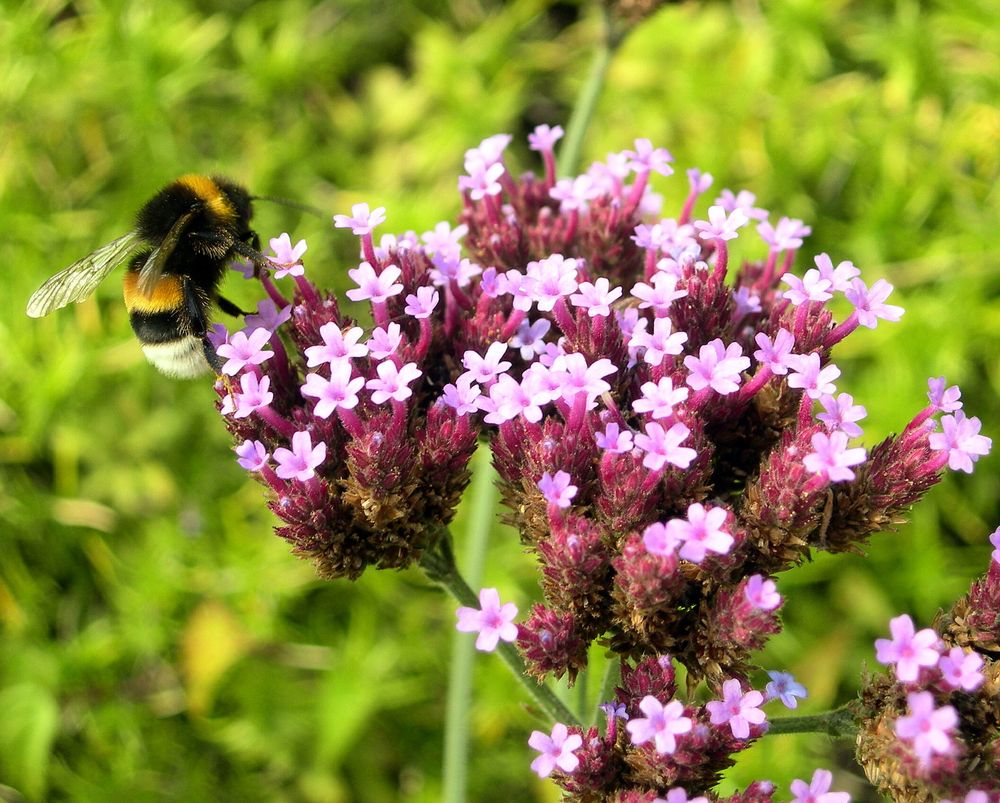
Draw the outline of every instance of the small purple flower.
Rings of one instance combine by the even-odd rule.
[[[403,285],[395,283],[402,273],[397,265],[386,265],[380,274],[376,274],[374,269],[368,261],[362,261],[358,268],[349,270],[348,274],[353,279],[359,288],[347,290],[346,295],[353,301],[370,300],[374,303],[384,303],[391,297],[403,291]]]
[[[387,327],[375,327],[366,345],[369,353],[374,360],[384,360],[396,352],[402,342],[402,331],[400,325],[395,322],[390,322]]]
[[[797,708],[797,698],[804,698],[809,695],[804,685],[797,682],[791,673],[773,670],[767,672],[771,680],[765,687],[766,700],[779,699],[786,708],[791,709]]]
[[[246,418],[253,412],[270,404],[273,399],[273,394],[269,391],[270,377],[266,375],[259,379],[254,373],[243,373],[240,378],[241,392],[235,395],[235,409],[224,402],[222,413],[232,412],[235,418]]]
[[[596,442],[599,448],[614,454],[620,454],[629,452],[634,448],[633,443],[633,434],[631,430],[627,429],[621,432],[619,424],[610,421],[603,432],[599,431],[595,434]]]
[[[609,317],[611,313],[611,305],[621,296],[623,291],[621,287],[611,287],[608,279],[604,277],[598,277],[595,282],[585,282],[578,285],[578,292],[570,297],[570,301],[573,306],[581,307],[587,309],[589,317]]]
[[[737,208],[727,214],[726,210],[720,206],[711,206],[708,211],[709,221],[696,220],[693,225],[699,232],[699,237],[706,240],[719,239],[727,241],[738,237],[738,230],[747,224],[749,219],[741,209]]]
[[[711,186],[713,182],[713,176],[707,173],[703,173],[699,168],[689,168],[686,172],[689,182],[689,186],[692,193],[701,194],[707,191]]]
[[[365,381],[360,375],[352,379],[352,365],[347,359],[331,364],[331,377],[328,381],[316,373],[311,373],[306,376],[306,381],[300,390],[303,396],[318,399],[313,412],[317,417],[326,419],[337,409],[353,409],[359,402],[357,394],[364,385]]]
[[[488,164],[480,159],[466,159],[465,168],[468,174],[459,177],[459,190],[463,192],[468,191],[472,200],[478,201],[487,196],[495,196],[500,194],[502,190],[500,179],[506,171],[504,165],[500,162]]]
[[[404,309],[405,313],[417,319],[422,319],[430,317],[437,305],[439,300],[439,293],[435,288],[428,286],[423,286],[418,288],[416,294],[411,294],[406,296],[406,305]]]
[[[804,456],[802,462],[807,471],[825,478],[830,482],[852,481],[856,476],[850,467],[864,462],[866,455],[862,447],[847,448],[848,437],[843,431],[837,430],[828,434],[821,432],[814,433],[810,439],[814,451]]]
[[[809,302],[824,302],[832,298],[831,288],[832,284],[830,280],[823,278],[817,269],[809,269],[801,279],[793,274],[785,274],[782,279],[790,288],[783,293],[784,298],[788,299],[792,304],[797,306]]]
[[[531,360],[545,349],[545,338],[552,326],[551,321],[545,318],[540,318],[532,324],[526,317],[520,323],[516,332],[510,341],[510,346],[519,350],[520,355],[523,360]]]
[[[853,396],[846,393],[840,393],[836,398],[831,395],[823,395],[819,400],[825,412],[817,414],[818,419],[823,422],[829,431],[840,431],[852,438],[859,437],[862,433],[862,429],[855,422],[861,420],[866,417],[867,413],[864,406],[854,404]]]
[[[588,407],[592,407],[596,398],[609,391],[612,387],[603,378],[616,373],[618,369],[608,358],[602,358],[589,365],[584,355],[578,352],[559,356],[554,362],[550,372],[558,378],[560,394],[567,402],[572,402],[577,394],[582,393],[586,395]]]
[[[432,255],[440,253],[453,254],[460,258],[460,241],[468,232],[468,226],[464,224],[452,228],[449,222],[443,221],[436,224],[434,229],[420,235],[426,251]]]
[[[690,434],[688,427],[678,421],[666,430],[657,422],[650,422],[645,425],[643,433],[635,435],[634,440],[635,446],[645,452],[642,465],[655,472],[668,463],[686,470],[698,454],[694,449],[679,446]]]
[[[728,514],[725,508],[719,507],[707,508],[700,503],[693,503],[688,507],[687,519],[672,519],[667,524],[667,530],[671,536],[682,543],[678,554],[681,558],[694,563],[701,563],[709,553],[726,554],[734,542],[733,537],[723,529]]]
[[[392,360],[385,360],[376,366],[378,377],[367,381],[364,386],[372,391],[372,401],[376,404],[382,404],[390,400],[402,402],[411,396],[413,392],[409,385],[423,374],[413,361],[405,364],[399,369]]]
[[[982,669],[984,663],[982,657],[976,652],[966,652],[960,647],[956,646],[951,648],[949,652],[941,656],[938,662],[938,667],[941,672],[943,681],[950,689],[961,689],[966,692],[971,692],[977,689],[985,680]]]
[[[385,207],[378,207],[371,211],[367,203],[352,204],[351,216],[340,214],[334,215],[334,224],[336,228],[350,228],[353,234],[360,236],[371,234],[372,230],[386,220]]]
[[[274,458],[277,464],[276,475],[283,479],[293,479],[303,482],[312,479],[315,475],[315,469],[325,461],[327,449],[326,443],[322,442],[313,447],[309,431],[298,431],[293,434],[291,443],[292,449],[279,448],[274,451]]]
[[[848,300],[855,306],[855,310],[859,324],[864,327],[874,329],[879,318],[892,322],[898,321],[904,312],[903,308],[898,306],[884,304],[885,300],[892,291],[893,287],[883,279],[879,279],[869,290],[860,278],[854,278],[845,293]]]
[[[750,726],[763,724],[766,720],[766,714],[758,707],[765,701],[762,692],[754,690],[744,693],[739,680],[729,679],[723,683],[723,700],[706,702],[706,708],[709,712],[711,723],[715,725],[728,724],[734,737],[738,739],[747,739],[750,734]]]
[[[710,387],[721,396],[738,391],[742,371],[750,367],[750,359],[743,355],[742,348],[737,342],[724,346],[723,341],[717,338],[699,349],[699,356],[688,355],[684,359],[684,365],[690,372],[686,380],[687,384],[695,391]]]
[[[638,413],[649,413],[654,420],[669,417],[674,414],[674,407],[687,399],[689,391],[686,387],[673,388],[673,380],[669,377],[664,377],[656,383],[650,382],[644,383],[641,388],[642,395],[633,402],[632,409]]]
[[[517,638],[518,628],[513,622],[518,610],[515,604],[509,602],[501,605],[497,588],[483,588],[479,593],[480,609],[463,606],[458,608],[456,612],[458,619],[456,627],[461,632],[478,632],[476,647],[479,651],[489,652],[495,650],[500,640],[511,642]]]
[[[897,678],[904,683],[915,682],[921,667],[932,667],[937,665],[940,657],[938,646],[939,638],[936,632],[928,627],[916,633],[913,621],[909,615],[903,614],[890,620],[890,628],[892,639],[876,639],[876,661],[886,665],[894,665]]]
[[[241,467],[250,472],[255,472],[259,471],[267,464],[270,457],[263,443],[257,440],[252,441],[246,440],[240,445],[235,448],[238,459],[237,461]]]
[[[554,476],[545,471],[537,484],[544,497],[549,504],[564,509],[569,507],[578,490],[577,486],[571,484],[571,477],[567,472],[557,471]]]
[[[766,579],[761,575],[755,574],[748,578],[744,591],[744,596],[753,607],[763,611],[770,611],[779,607],[782,602],[782,596],[777,592],[774,580]]]
[[[650,140],[646,138],[635,139],[635,150],[623,152],[629,159],[629,168],[638,173],[653,171],[665,176],[671,175],[673,170],[669,165],[673,158],[665,148],[654,148]]]
[[[640,710],[646,715],[644,718],[634,717],[625,725],[633,744],[640,745],[653,740],[657,752],[661,754],[672,754],[676,749],[676,736],[691,731],[693,724],[689,717],[683,716],[684,708],[681,702],[672,699],[665,707],[653,695],[646,695],[639,703]]]
[[[753,205],[756,201],[756,195],[750,191],[742,190],[735,194],[729,189],[723,189],[719,198],[715,199],[715,205],[721,206],[726,212],[732,212],[739,208],[748,219],[762,221],[767,219],[768,213],[766,209],[754,207]]]
[[[454,384],[449,384],[444,387],[441,398],[442,402],[455,410],[459,416],[471,415],[479,408],[476,401],[481,394],[481,388],[474,383],[470,374],[464,374],[459,376]]]
[[[962,408],[961,391],[959,387],[955,385],[945,388],[946,382],[944,377],[928,379],[928,397],[931,405],[936,411],[946,413],[954,413]]]
[[[216,350],[219,356],[227,358],[227,362],[222,366],[222,373],[229,376],[234,376],[249,365],[259,365],[274,355],[274,351],[262,348],[270,340],[271,332],[263,327],[253,330],[249,337],[242,331],[235,332],[230,338],[228,342],[221,345]]]
[[[759,225],[757,230],[762,239],[775,251],[794,250],[800,248],[803,242],[802,238],[811,234],[811,228],[805,225],[801,220],[782,217],[776,226],[772,227],[766,220]]]
[[[534,300],[540,311],[547,312],[552,311],[557,301],[574,293],[578,286],[578,267],[576,258],[566,258],[561,254],[553,254],[545,259],[529,262],[527,266],[527,274],[534,279]]]
[[[668,790],[666,798],[662,798],[658,797],[654,799],[652,803],[709,803],[708,797],[702,796],[689,798],[686,790],[681,787],[677,787]]]
[[[979,457],[989,453],[992,442],[990,438],[978,434],[982,424],[977,417],[967,418],[961,409],[953,415],[942,416],[941,423],[943,432],[929,434],[929,445],[932,450],[948,452],[948,465],[953,470],[959,470],[972,474],[973,464]]]
[[[600,196],[601,192],[600,188],[596,186],[591,176],[584,174],[571,179],[559,179],[549,191],[550,197],[560,202],[560,213],[581,212],[586,211],[591,201]]]
[[[649,554],[664,557],[673,556],[683,541],[675,530],[661,523],[657,522],[650,525],[643,532],[642,539],[644,547]]]
[[[287,275],[296,276],[301,276],[305,273],[301,263],[301,256],[307,249],[306,240],[300,240],[293,248],[288,233],[283,233],[277,238],[271,238],[268,243],[274,255],[266,258],[277,268],[274,275],[275,278],[282,278]]]
[[[630,720],[625,705],[614,701],[610,701],[599,705],[598,707],[610,721],[614,719],[621,719],[625,721]]]
[[[550,127],[547,123],[536,126],[533,132],[528,134],[529,149],[540,152],[551,151],[554,147],[556,142],[563,138],[564,132],[561,126]]]
[[[791,803],[850,803],[850,794],[843,792],[828,792],[832,782],[832,773],[823,769],[817,769],[814,774],[809,784],[799,779],[793,780],[790,789],[794,797]]]
[[[836,365],[829,363],[821,369],[820,354],[814,352],[804,355],[790,355],[785,359],[792,371],[788,378],[788,387],[804,389],[811,399],[819,399],[825,394],[832,394],[836,392],[836,387],[833,383],[840,375],[840,370]]]
[[[561,723],[556,723],[549,736],[538,730],[533,731],[529,739],[529,746],[541,753],[531,764],[531,769],[541,778],[547,777],[557,768],[568,775],[577,769],[580,760],[574,755],[574,751],[581,747],[583,742],[582,737],[578,734],[569,734],[567,726]]]
[[[780,328],[774,337],[773,342],[766,333],[757,333],[754,338],[759,348],[752,356],[761,364],[768,366],[772,373],[776,375],[785,375],[788,370],[788,359],[791,355],[794,344],[794,336],[784,328]]]
[[[673,323],[669,317],[654,318],[651,334],[647,334],[648,320],[644,318],[638,320],[633,330],[628,344],[630,349],[644,349],[643,360],[649,365],[658,366],[666,356],[671,355],[675,356],[682,353],[683,345],[688,339],[688,335],[684,332],[672,332]]]
[[[258,328],[264,328],[273,333],[283,324],[291,319],[292,305],[286,305],[279,311],[277,305],[270,299],[265,299],[257,303],[258,312],[245,316],[245,325],[247,330],[252,331]]]
[[[688,296],[687,289],[676,290],[678,277],[672,274],[661,272],[657,272],[650,278],[651,284],[636,283],[630,293],[634,297],[640,299],[641,303],[637,306],[641,309],[653,308],[657,313],[666,312],[674,300]]]
[[[503,153],[514,137],[508,134],[496,134],[483,139],[477,148],[466,150],[465,155],[465,161],[478,160],[490,165],[502,161]]]
[[[821,277],[829,282],[830,287],[833,291],[844,292],[850,288],[852,280],[860,275],[860,270],[849,261],[841,261],[835,268],[830,258],[825,252],[814,257],[814,261]]]
[[[494,342],[488,348],[485,355],[481,356],[477,352],[470,350],[465,352],[463,358],[463,366],[474,381],[482,385],[489,385],[510,368],[512,363],[502,359],[507,350],[507,345],[500,342]]]
[[[330,322],[323,325],[320,329],[320,334],[323,339],[323,345],[306,347],[305,352],[308,367],[316,367],[327,363],[332,365],[340,361],[363,357],[368,354],[368,346],[358,342],[363,335],[363,330],[359,327],[353,327],[344,332],[335,322]]]
[[[1000,526],[989,536],[989,540],[994,549],[991,555],[991,560],[999,564],[1000,564]]]
[[[901,739],[912,742],[913,750],[922,763],[926,763],[936,754],[950,754],[954,748],[951,736],[958,724],[958,714],[952,706],[946,705],[939,708],[934,707],[934,697],[929,691],[908,693],[907,698],[910,714],[898,718],[895,725],[895,733]]]

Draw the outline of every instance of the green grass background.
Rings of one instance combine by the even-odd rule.
[[[110,801],[434,801],[440,798],[441,727],[455,606],[413,572],[365,575],[358,583],[322,583],[273,536],[261,489],[236,465],[208,383],[169,381],[143,362],[113,278],[85,303],[35,322],[22,314],[27,295],[48,275],[128,228],[136,208],[163,183],[186,171],[222,171],[261,193],[286,196],[341,213],[360,200],[388,207],[387,231],[426,230],[457,212],[456,182],[465,149],[497,131],[515,134],[511,165],[537,168],[523,138],[536,123],[565,124],[601,26],[590,5],[526,0],[511,2],[255,2],[178,0],[168,3],[36,1],[3,5],[0,20],[0,258],[4,274],[0,330],[0,766],[0,799]],[[893,282],[906,312],[901,323],[858,332],[835,351],[844,389],[868,407],[866,444],[899,430],[924,403],[927,376],[947,375],[994,438],[998,433],[1000,39],[994,2],[747,1],[667,6],[639,26],[616,55],[584,146],[588,162],[644,136],[673,151],[679,175],[660,184],[672,213],[687,191],[682,169],[696,165],[716,176],[715,188],[752,188],[762,205],[812,224],[799,272],[822,250]],[[989,457],[970,476],[950,476],[913,512],[912,523],[875,539],[867,557],[824,557],[781,578],[787,630],[769,645],[763,665],[791,669],[812,691],[801,710],[818,713],[850,698],[890,617],[908,610],[923,627],[987,566],[986,536],[1000,521],[996,457]],[[519,690],[495,657],[477,660],[469,800],[555,800],[555,787],[528,774],[527,734],[541,724],[521,704]],[[876,800],[850,759],[850,747],[813,736],[781,736],[749,749],[727,779],[727,789],[764,776],[782,785],[826,765],[856,800]],[[257,204],[257,226],[264,239],[286,230],[308,239],[307,269],[322,284],[343,287],[358,245],[347,233],[283,207]],[[493,535],[484,580],[525,609],[538,595],[532,561],[499,526]],[[252,305],[255,289],[233,281],[226,294]]]

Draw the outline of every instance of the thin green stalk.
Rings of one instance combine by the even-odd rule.
[[[621,664],[619,658],[613,656],[608,658],[599,692],[598,705],[607,702],[612,701],[614,697],[614,689],[620,681],[621,675]],[[589,721],[591,725],[596,724],[598,708],[595,706],[590,715]]]
[[[420,564],[429,578],[443,586],[461,605],[479,608],[479,600],[457,569],[450,543],[450,536],[445,530],[434,547],[424,552]],[[513,643],[500,641],[496,651],[535,702],[552,720],[579,727],[579,720],[548,687],[537,683],[525,674],[525,666]]]
[[[782,717],[769,720],[768,735],[779,734],[814,732],[823,733],[837,739],[853,739],[856,735],[858,728],[852,708],[850,704],[822,714],[793,717]]]
[[[455,631],[453,636],[446,706],[443,778],[443,802],[448,803],[462,803],[466,798],[469,743],[469,712],[471,707],[474,649],[474,642],[464,634]],[[492,521],[496,510],[497,495],[493,480],[494,473],[489,463],[489,449],[481,446],[473,459],[473,480],[470,490],[465,564],[468,580],[474,586],[478,586],[481,579]]]
[[[567,126],[566,134],[559,151],[557,162],[557,176],[574,176],[578,165],[584,137],[594,113],[614,51],[621,40],[612,33],[611,23],[606,11],[602,10],[603,16],[602,37],[595,50],[587,78],[580,90]]]

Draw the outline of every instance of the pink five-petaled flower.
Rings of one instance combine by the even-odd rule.
[[[314,367],[327,363],[332,365],[346,359],[362,357],[368,354],[368,346],[358,342],[363,335],[363,330],[356,326],[344,331],[334,322],[325,323],[318,331],[323,339],[323,345],[311,346],[305,349],[308,367]]]
[[[689,355],[684,358],[684,365],[690,372],[686,380],[687,384],[696,392],[708,386],[721,395],[732,393],[738,390],[741,379],[741,372],[750,366],[750,359],[743,355],[741,346],[734,342],[725,347],[722,340],[717,338],[699,349],[699,356]]]
[[[755,574],[749,577],[744,588],[744,596],[751,605],[760,610],[767,611],[773,610],[780,606],[782,598],[776,589],[776,585],[773,580],[766,579],[761,575]]]
[[[782,277],[782,281],[789,285],[789,289],[783,292],[783,297],[789,300],[792,304],[797,306],[807,302],[823,302],[832,298],[831,287],[831,281],[821,276],[819,271],[815,269],[809,269],[801,279],[793,274],[786,274]]]
[[[850,795],[845,792],[828,792],[832,781],[832,772],[822,769],[817,769],[814,774],[809,784],[802,780],[797,779],[792,782],[790,789],[794,796],[792,803],[849,803]]]
[[[694,449],[679,446],[690,434],[688,427],[679,422],[672,425],[669,430],[665,430],[660,424],[654,421],[646,424],[643,433],[634,435],[634,445],[646,453],[643,458],[643,466],[654,471],[660,470],[665,464],[669,463],[682,469],[687,469],[698,453]]]
[[[766,220],[768,216],[768,210],[752,206],[756,201],[756,195],[748,190],[740,190],[736,195],[730,189],[723,189],[719,198],[715,199],[715,205],[722,206],[726,212],[732,212],[737,208],[741,209],[748,218],[760,221]]]
[[[639,709],[647,716],[643,718],[633,717],[626,725],[633,744],[640,745],[652,740],[658,753],[663,754],[672,754],[676,749],[676,736],[691,731],[693,724],[689,717],[683,716],[684,708],[681,702],[672,699],[665,707],[653,695],[647,695],[639,702]]]
[[[619,424],[610,421],[603,432],[599,431],[595,434],[595,438],[598,448],[617,454],[622,454],[633,450],[633,433],[630,429],[621,430]]]
[[[707,508],[700,503],[692,503],[687,509],[687,519],[671,519],[667,524],[667,530],[670,536],[682,543],[678,554],[681,558],[694,563],[701,563],[709,553],[724,554],[728,552],[734,541],[733,537],[722,529],[728,515],[726,509],[721,507]]]
[[[508,642],[515,641],[519,629],[513,622],[518,610],[515,604],[509,602],[501,605],[497,588],[483,588],[479,593],[480,609],[463,606],[458,608],[456,612],[458,619],[456,627],[461,632],[479,632],[475,647],[481,651],[490,652],[494,650],[501,639]]]
[[[852,395],[841,392],[838,396],[824,395],[819,400],[825,412],[817,414],[818,419],[824,423],[828,430],[833,431],[838,430],[852,438],[859,437],[862,433],[862,428],[855,423],[866,417],[867,411],[863,405],[855,405]]]
[[[877,280],[869,290],[860,278],[854,278],[845,292],[845,296],[855,307],[858,323],[864,327],[874,329],[879,318],[892,322],[898,321],[904,312],[903,307],[883,303],[892,291],[894,287],[883,279]]]
[[[340,214],[334,215],[334,224],[336,228],[350,228],[355,235],[362,236],[371,233],[375,227],[386,221],[385,207],[379,207],[370,211],[368,203],[352,204],[351,216]]]
[[[726,210],[720,206],[711,206],[708,210],[709,221],[696,220],[693,225],[699,232],[699,238],[707,240],[716,239],[729,240],[738,237],[738,230],[748,222],[748,218],[741,208],[736,208],[727,214]]]
[[[283,233],[277,238],[269,239],[269,245],[274,255],[267,258],[277,270],[274,274],[275,278],[282,278],[287,275],[296,276],[301,276],[305,273],[301,263],[301,257],[307,249],[306,240],[300,240],[293,248],[288,233]]]
[[[494,342],[488,348],[484,357],[472,350],[466,351],[463,356],[463,366],[474,381],[482,385],[488,385],[496,380],[499,375],[507,371],[512,365],[509,361],[502,360],[507,350],[507,345],[501,342]]]
[[[821,277],[829,282],[832,290],[839,292],[845,292],[850,286],[850,281],[860,275],[860,270],[849,261],[841,261],[835,268],[830,258],[826,253],[821,253],[813,259]]]
[[[654,799],[652,803],[709,803],[708,798],[704,796],[689,798],[686,790],[682,787],[676,787],[669,790],[665,798],[658,797]]]
[[[999,564],[1000,564],[1000,526],[989,536],[989,540],[994,549],[991,555],[991,560]]]
[[[580,760],[573,754],[575,750],[581,747],[583,741],[580,734],[569,734],[567,726],[562,723],[556,723],[553,728],[551,734],[547,735],[540,731],[534,730],[529,739],[529,746],[541,753],[531,764],[531,769],[541,778],[547,777],[557,768],[563,772],[569,774],[576,770]]]
[[[747,739],[750,734],[750,725],[759,725],[766,721],[766,714],[758,707],[765,701],[762,692],[754,690],[744,693],[739,680],[731,679],[723,683],[723,700],[706,702],[706,708],[709,712],[711,723],[717,725],[728,724],[734,737],[738,739]]]
[[[363,377],[359,376],[352,379],[352,365],[347,359],[331,364],[331,378],[327,380],[318,374],[311,373],[306,376],[306,381],[301,390],[302,395],[317,399],[313,414],[326,420],[336,409],[353,409],[359,402],[357,393],[364,385],[365,381]]]
[[[679,355],[682,351],[682,345],[689,339],[686,332],[672,332],[672,320],[668,317],[654,318],[651,334],[647,334],[648,320],[644,318],[639,320],[632,331],[628,345],[630,349],[645,349],[643,360],[651,366],[659,366],[666,355]]]
[[[832,382],[840,376],[840,369],[835,365],[830,363],[821,368],[821,362],[819,353],[812,352],[805,355],[789,355],[785,360],[793,371],[788,377],[788,387],[804,389],[810,398],[816,400],[827,394],[832,394],[836,392],[836,387]]]
[[[428,286],[424,286],[417,288],[416,294],[407,295],[406,300],[405,314],[410,315],[416,319],[421,319],[430,317],[437,305],[439,300],[439,293],[435,288]]]
[[[481,388],[474,383],[470,374],[467,373],[459,376],[454,384],[445,385],[442,391],[441,402],[454,409],[459,417],[474,413],[478,408],[477,399],[481,394]]]
[[[928,627],[916,633],[913,621],[907,613],[889,620],[892,639],[877,639],[875,643],[877,661],[886,665],[894,665],[897,678],[902,682],[912,682],[916,680],[921,667],[932,667],[938,664],[940,655],[938,647],[939,638],[936,632]]]
[[[975,652],[966,652],[960,647],[956,646],[951,648],[949,652],[941,656],[938,663],[938,667],[942,675],[942,680],[950,689],[961,689],[966,692],[971,692],[978,688],[985,680],[984,676],[981,670],[984,662],[981,656]]]
[[[771,669],[767,673],[772,680],[765,687],[766,700],[779,699],[786,708],[794,710],[797,706],[797,698],[804,698],[809,696],[805,686],[797,682],[791,673]]]
[[[577,486],[571,484],[571,477],[566,471],[557,471],[553,477],[549,472],[544,472],[537,485],[548,503],[559,508],[568,508],[577,492]]]
[[[608,279],[604,277],[598,277],[595,282],[584,282],[578,285],[576,294],[570,296],[570,301],[573,306],[581,307],[587,309],[589,317],[608,317],[611,313],[611,304],[621,296],[623,291],[621,287],[612,288]]]
[[[235,404],[232,396],[227,396],[223,403],[222,414],[232,413],[235,418],[243,418],[247,417],[256,410],[268,406],[273,399],[273,394],[269,391],[270,377],[266,375],[258,379],[255,373],[244,373],[240,378],[241,392],[235,394]]]
[[[242,444],[235,448],[238,460],[237,461],[240,466],[248,471],[253,472],[259,471],[268,463],[269,455],[264,444],[257,440],[245,440]]]
[[[755,341],[760,348],[753,353],[754,358],[760,363],[769,367],[772,373],[778,375],[785,375],[788,370],[787,358],[789,357],[794,346],[794,336],[787,330],[781,327],[775,335],[773,341],[766,333],[759,333],[755,335]]]
[[[297,431],[292,435],[291,450],[284,448],[279,448],[274,451],[274,458],[278,465],[275,473],[282,479],[294,479],[304,482],[314,477],[316,468],[325,461],[327,450],[326,443],[320,442],[313,448],[309,431]]]
[[[502,187],[500,179],[506,171],[502,162],[495,162],[488,164],[480,158],[466,158],[465,163],[465,168],[468,174],[460,176],[458,185],[461,192],[468,191],[472,200],[478,201],[483,199],[486,195],[492,196],[500,194]]]
[[[850,467],[864,462],[866,455],[863,447],[847,448],[848,437],[845,432],[838,430],[830,433],[817,432],[812,435],[811,442],[814,451],[804,456],[802,462],[807,471],[826,478],[830,482],[850,481],[856,477]]]
[[[758,233],[765,242],[770,246],[773,251],[778,251],[798,249],[803,243],[802,238],[811,234],[811,228],[805,225],[802,220],[782,217],[776,226],[772,226],[766,219],[757,228]]]
[[[671,377],[662,377],[658,383],[648,382],[644,383],[641,388],[642,396],[634,401],[632,406],[634,411],[638,413],[649,413],[653,419],[667,418],[673,415],[674,407],[687,399],[689,391],[686,387],[674,388]]]
[[[222,344],[216,350],[219,356],[227,358],[227,362],[222,366],[222,373],[233,377],[248,365],[256,365],[262,363],[274,355],[273,351],[262,348],[269,340],[271,335],[270,331],[264,328],[257,328],[248,336],[242,331],[237,331],[229,338],[228,342]]]
[[[946,382],[944,377],[928,378],[928,396],[931,406],[937,411],[947,413],[953,413],[962,408],[961,391],[959,387],[955,385],[946,388]]]
[[[687,296],[689,292],[685,289],[676,289],[678,277],[670,273],[657,272],[650,278],[650,284],[640,282],[635,284],[630,292],[631,296],[640,299],[639,308],[643,309],[652,308],[658,313],[657,317],[663,317],[673,301]]]
[[[371,400],[376,404],[382,404],[391,399],[401,403],[411,396],[413,392],[408,385],[423,374],[413,361],[405,364],[399,369],[392,360],[385,360],[377,365],[378,378],[368,380],[364,386],[373,391]]]
[[[943,432],[929,434],[929,445],[932,450],[948,451],[948,464],[951,469],[971,473],[973,469],[973,463],[981,456],[988,454],[992,443],[990,438],[980,435],[981,422],[977,417],[967,418],[961,409],[953,415],[942,416],[941,423]]]
[[[546,124],[537,125],[533,132],[528,134],[529,149],[542,152],[552,150],[556,142],[562,138],[564,134],[563,128],[559,125],[552,127]]]
[[[958,714],[951,705],[934,708],[934,698],[931,692],[910,692],[907,696],[910,715],[900,717],[896,720],[895,733],[899,738],[912,742],[913,750],[922,763],[926,763],[935,754],[947,754],[953,751],[954,745],[950,736],[958,724]]]
[[[383,303],[391,297],[400,293],[404,289],[402,284],[394,283],[401,276],[401,269],[395,265],[386,265],[380,274],[376,274],[374,269],[369,262],[363,260],[357,268],[348,271],[349,275],[359,287],[347,291],[346,295],[353,301],[371,300],[374,304]]]
[[[648,138],[635,139],[635,150],[624,151],[624,155],[629,158],[629,167],[637,173],[647,172],[652,170],[664,176],[672,175],[673,170],[668,164],[674,159],[665,148],[654,148]]]
[[[666,525],[656,522],[646,527],[642,536],[643,545],[649,554],[664,557],[668,557],[674,554],[682,542],[677,533]]]

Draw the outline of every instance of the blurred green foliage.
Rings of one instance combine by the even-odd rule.
[[[511,2],[254,2],[188,0],[166,3],[40,1],[6,6],[0,18],[0,257],[7,277],[0,323],[0,785],[0,798],[99,800],[434,801],[440,797],[441,720],[454,605],[414,573],[367,575],[356,583],[322,583],[274,537],[261,492],[236,465],[208,383],[169,381],[142,361],[112,279],[85,303],[35,322],[22,315],[26,297],[47,275],[128,228],[135,208],[160,185],[186,171],[222,171],[254,189],[343,212],[360,199],[389,208],[387,230],[426,230],[459,208],[455,185],[464,150],[496,131],[515,134],[512,162],[535,168],[523,137],[537,122],[565,123],[601,27],[591,6],[530,0]],[[860,331],[837,350],[844,388],[868,407],[867,444],[901,427],[923,403],[927,375],[947,375],[991,436],[1000,430],[997,365],[1000,192],[1000,33],[993,2],[739,1],[669,5],[637,28],[615,56],[584,150],[590,160],[645,136],[673,151],[681,175],[662,184],[667,210],[678,208],[686,190],[682,169],[696,165],[716,176],[716,188],[752,189],[760,204],[813,224],[805,254],[827,251],[895,284],[907,311],[901,324]],[[802,710],[817,713],[850,698],[890,616],[909,610],[923,626],[987,565],[986,535],[1000,520],[996,457],[981,460],[973,477],[950,477],[914,511],[912,523],[874,539],[868,557],[824,557],[781,578],[787,630],[770,644],[763,664],[792,670],[812,691]],[[478,801],[553,800],[554,788],[529,776],[527,734],[537,725],[498,660],[477,662],[469,798]],[[849,760],[849,748],[814,736],[767,738],[741,758],[726,787],[767,776],[782,785],[819,767],[839,765],[837,787],[874,800]],[[258,228],[265,238],[286,230],[309,240],[308,269],[324,283],[340,285],[357,247],[352,237],[281,207],[257,204]],[[484,579],[526,608],[538,595],[532,565],[509,532],[496,528]],[[253,291],[232,283],[226,294],[251,304]]]

